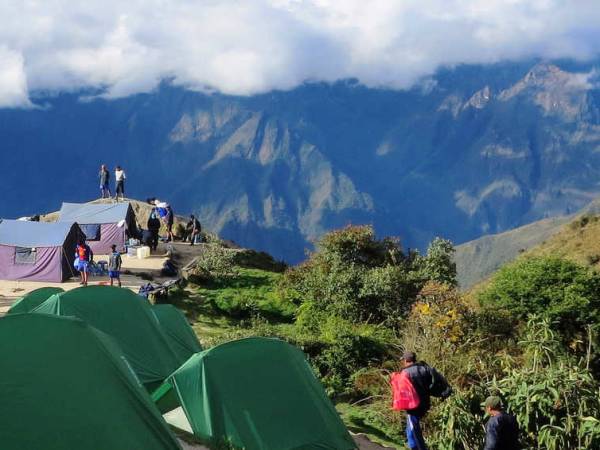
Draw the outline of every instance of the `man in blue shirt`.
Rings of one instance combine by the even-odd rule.
[[[514,416],[508,414],[504,411],[501,399],[496,396],[489,396],[485,402],[485,411],[491,416],[486,426],[486,434],[484,450],[520,450],[519,439],[518,441],[519,430],[517,422]]]

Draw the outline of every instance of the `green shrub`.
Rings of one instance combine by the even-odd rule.
[[[192,277],[195,277],[195,282],[204,282],[212,280],[227,279],[234,278],[238,273],[235,261],[237,250],[227,248],[218,243],[216,244],[208,244],[203,246],[201,255],[196,260],[194,266],[191,270]]]
[[[237,252],[235,256],[235,264],[240,267],[258,269],[273,272],[281,273],[286,270],[287,266],[284,262],[275,260],[272,256],[264,252],[259,252],[248,249],[244,249]]]
[[[585,214],[580,217],[572,222],[571,221],[570,228],[574,230],[585,228],[589,223],[593,222],[596,222],[600,219],[598,218],[600,217],[592,215],[588,214]]]
[[[483,448],[484,436],[484,418],[481,404],[485,399],[485,390],[479,385],[475,384],[467,389],[457,389],[449,398],[442,402],[438,402],[427,419],[425,428],[427,439],[432,447],[442,450],[466,450]]]
[[[288,297],[296,301],[309,302],[310,306],[299,311],[299,322],[309,322],[303,314],[321,314],[343,317],[354,323],[384,323],[392,327],[397,327],[411,305],[424,281],[421,269],[422,258],[414,258],[415,254],[404,255],[397,241],[390,238],[376,239],[372,226],[350,226],[327,234],[317,243],[317,249],[305,263],[286,272],[279,289]]]
[[[587,263],[590,265],[594,265],[600,262],[600,254],[590,254],[586,256]]]
[[[481,448],[483,443],[483,425],[488,418],[483,417],[482,402],[488,394],[500,395],[505,401],[508,412],[516,416],[521,432],[520,441],[526,448],[561,449],[577,449],[600,448],[600,421],[594,418],[600,417],[600,385],[587,367],[587,361],[581,362],[568,354],[565,347],[556,337],[550,326],[549,320],[534,317],[527,324],[523,338],[519,343],[521,354],[518,358],[504,357],[502,373],[485,380],[485,366],[481,367],[482,375],[474,379],[466,386],[459,387],[447,401],[435,404],[425,423],[429,441],[435,449],[468,449]]]
[[[352,378],[356,372],[367,367],[381,365],[387,354],[387,349],[373,334],[369,335],[362,334],[354,325],[340,318],[329,317],[321,328],[320,340],[325,344],[321,352],[311,360],[319,373],[329,395],[354,392]]]
[[[492,279],[488,287],[478,296],[482,305],[493,310],[505,310],[516,319],[524,319],[530,314],[541,314],[550,318],[569,340],[579,339],[587,324],[600,324],[600,276],[584,267],[572,262],[558,258],[540,257],[520,260],[501,269]]]

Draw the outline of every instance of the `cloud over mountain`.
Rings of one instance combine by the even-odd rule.
[[[289,89],[307,80],[331,81],[354,76],[369,86],[406,87],[443,65],[486,62],[531,57],[588,59],[600,53],[600,7],[597,0],[316,0],[207,0],[194,2],[185,0],[150,0],[69,2],[65,0],[49,0],[42,2],[0,2],[0,107],[26,107],[31,105],[30,96],[37,91],[64,91],[99,87],[105,97],[120,97],[152,90],[163,79],[193,89],[245,95],[277,89]]]

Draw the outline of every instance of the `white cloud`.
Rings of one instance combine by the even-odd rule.
[[[369,86],[407,87],[442,65],[487,62],[536,56],[552,58],[563,57],[586,59],[598,56],[600,49],[600,5],[597,0],[197,0],[131,0],[127,2],[112,0],[77,2],[62,0],[47,0],[43,2],[0,2],[0,106],[27,106],[29,93],[41,90],[62,91],[92,87],[104,89],[106,97],[118,97],[151,90],[164,78],[193,89],[216,89],[229,94],[251,94],[276,89],[289,89],[307,80],[331,81],[354,76]]]
[[[27,84],[23,64],[23,59],[20,53],[11,50],[4,46],[0,46],[0,106],[5,107],[27,107],[31,106],[28,96]]]

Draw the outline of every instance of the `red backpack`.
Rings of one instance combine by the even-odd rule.
[[[79,245],[77,246],[77,250],[78,256],[80,261],[88,261],[89,257],[88,250],[86,246],[84,245]]]
[[[392,407],[393,410],[411,410],[417,408],[421,402],[408,374],[404,371],[392,373],[390,382],[392,387],[393,398]]]

